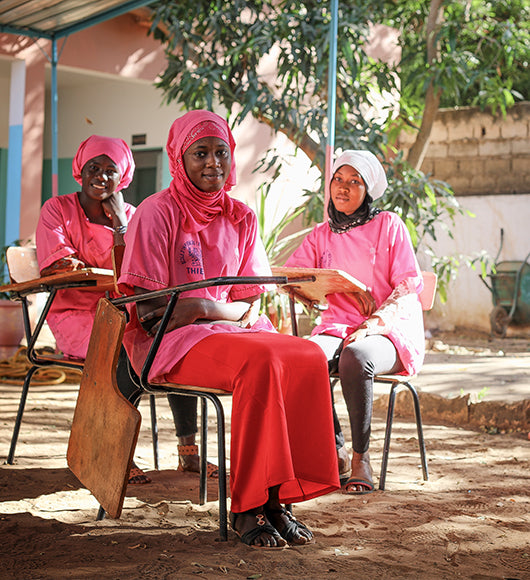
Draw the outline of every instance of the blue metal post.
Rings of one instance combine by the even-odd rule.
[[[58,61],[57,46],[57,40],[54,36],[52,39],[51,64],[51,135],[52,155],[51,164],[52,186],[52,196],[58,196],[58,105],[57,82],[57,65]]]
[[[336,92],[337,62],[337,44],[338,22],[338,0],[331,0],[330,7],[331,5],[330,38],[329,63],[328,78],[328,131],[325,160],[325,202],[324,207],[325,219],[327,216],[327,208],[329,196],[329,187],[331,176],[331,172],[332,162],[335,144]]]

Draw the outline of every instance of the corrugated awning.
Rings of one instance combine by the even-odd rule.
[[[60,38],[131,11],[137,8],[151,4],[154,0],[52,0],[1,0],[0,5],[0,32],[33,37],[52,39]]]

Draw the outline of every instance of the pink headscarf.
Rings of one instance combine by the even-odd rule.
[[[121,139],[93,135],[81,143],[73,160],[72,166],[74,179],[82,186],[81,171],[85,164],[90,160],[101,155],[107,155],[116,165],[121,175],[121,179],[116,191],[119,191],[125,188],[131,183],[134,173],[135,165],[131,150],[125,141]]]
[[[233,200],[227,193],[236,183],[236,171],[234,155],[235,142],[227,121],[215,113],[204,110],[193,110],[175,120],[170,129],[166,147],[169,158],[169,169],[173,179],[169,187],[170,192],[175,199],[182,214],[181,225],[186,232],[197,232],[204,228],[218,215],[228,215],[237,223],[243,216],[236,212]],[[202,138],[211,136],[219,137],[229,145],[232,161],[229,175],[222,189],[216,192],[205,192],[194,186],[188,177],[185,170],[182,155],[193,143]]]

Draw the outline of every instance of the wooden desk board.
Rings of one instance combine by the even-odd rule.
[[[0,287],[0,292],[10,292],[24,294],[28,294],[47,291],[49,287],[67,287],[87,283],[86,290],[103,291],[114,290],[114,278],[112,270],[96,268],[86,268],[80,270],[65,272],[37,278],[23,282],[4,285]]]
[[[311,307],[327,304],[326,296],[335,293],[346,293],[354,295],[363,313],[370,315],[375,309],[375,302],[365,285],[345,272],[337,269],[278,267],[272,267],[273,275],[285,276],[289,278],[290,283],[281,287],[280,290],[289,293],[293,293],[295,298]],[[305,278],[313,275],[315,282],[302,282],[298,284],[292,280],[298,278]]]

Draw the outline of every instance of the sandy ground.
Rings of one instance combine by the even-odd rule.
[[[309,578],[530,579],[530,444],[527,431],[457,423],[447,414],[439,421],[430,414],[424,425],[429,465],[429,481],[422,481],[414,422],[405,416],[395,418],[386,490],[352,498],[338,492],[294,506],[295,515],[315,531],[315,541],[311,545],[275,551],[261,551],[243,546],[232,531],[226,544],[219,541],[215,482],[209,483],[209,502],[198,506],[198,476],[176,471],[177,455],[169,409],[163,397],[158,400],[161,446],[161,471],[153,471],[147,402],[141,404],[143,423],[135,460],[154,479],[151,485],[129,486],[121,519],[96,522],[97,502],[77,481],[66,466],[65,454],[77,391],[76,385],[34,387],[29,397],[14,466],[0,465],[0,579],[73,579]],[[426,366],[417,380],[423,390],[448,401],[466,394],[471,402],[519,402],[530,398],[530,347],[528,341],[482,342],[476,337],[450,345],[444,336],[429,354]],[[21,387],[0,385],[0,451],[3,461],[6,455]],[[372,457],[378,475],[384,431],[384,412],[377,412],[373,420]],[[344,403],[337,392],[339,414],[346,425]],[[214,436],[209,441],[214,456]],[[213,418],[208,426],[213,436]]]

